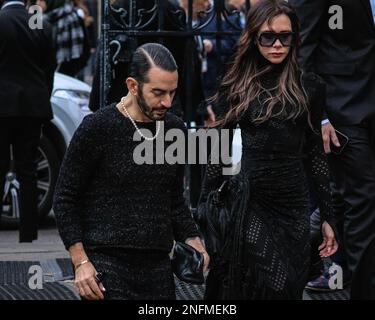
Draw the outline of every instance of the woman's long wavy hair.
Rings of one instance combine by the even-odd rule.
[[[289,4],[282,0],[267,0],[258,2],[249,12],[245,29],[240,38],[238,49],[233,62],[223,79],[218,94],[212,99],[216,101],[220,100],[222,95],[226,97],[226,101],[223,103],[228,103],[230,108],[226,115],[214,125],[223,125],[239,118],[248,107],[253,100],[258,99],[261,93],[265,93],[268,97],[265,102],[265,111],[253,121],[259,124],[266,121],[271,118],[285,113],[287,119],[296,119],[307,110],[307,98],[300,81],[301,74],[297,58],[298,54],[299,40],[299,22],[295,12]],[[292,30],[295,34],[295,40],[283,64],[284,66],[278,83],[276,87],[276,94],[271,95],[271,92],[262,87],[259,77],[271,70],[272,66],[260,67],[260,63],[262,58],[257,46],[257,40],[259,31],[264,22],[268,22],[270,24],[274,18],[283,14],[287,15],[291,19]],[[282,105],[279,111],[275,112],[275,105]],[[286,105],[293,107],[286,112]]]

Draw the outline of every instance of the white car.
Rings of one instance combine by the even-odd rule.
[[[85,83],[76,79],[59,73],[55,73],[54,86],[51,101],[54,117],[48,124],[43,127],[43,135],[40,141],[38,156],[38,165],[37,170],[38,178],[37,182],[39,207],[39,216],[41,221],[51,211],[54,188],[59,172],[60,165],[68,145],[75,131],[81,122],[85,115],[91,113],[88,107],[89,98],[91,87]],[[16,176],[11,170],[7,176],[4,195],[2,199],[3,214],[1,220],[6,224],[18,222],[19,214],[18,205],[18,184]]]

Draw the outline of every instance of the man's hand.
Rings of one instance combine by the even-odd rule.
[[[325,221],[324,221],[322,225],[322,227],[323,243],[319,246],[318,250],[321,252],[319,253],[322,258],[328,257],[332,255],[336,252],[338,248],[338,244],[335,238],[335,234],[331,226]]]
[[[211,41],[207,39],[206,39],[204,40],[203,41],[203,42],[205,50],[206,53],[210,53],[213,49],[213,46],[212,41]]]
[[[191,246],[203,254],[204,258],[204,264],[203,271],[205,274],[208,270],[209,262],[210,262],[210,258],[203,245],[199,237],[195,237],[197,238],[189,238],[184,242],[187,244]]]
[[[74,284],[79,295],[89,300],[96,300],[105,299],[102,292],[106,292],[103,284],[97,282],[96,277],[95,277],[98,273],[90,261],[85,252],[82,242],[78,242],[69,247],[69,252],[71,256],[73,265],[75,266],[75,280]]]
[[[335,146],[340,147],[340,144],[334,128],[329,122],[323,125],[322,126],[322,135],[324,147],[324,150],[326,154],[329,154],[331,151],[330,145],[331,141]]]
[[[97,272],[93,265],[89,262],[78,267],[75,272],[75,281],[74,283],[79,295],[89,300],[100,300],[104,299],[103,292],[105,292],[105,289],[102,283],[98,283],[95,277],[97,274]]]

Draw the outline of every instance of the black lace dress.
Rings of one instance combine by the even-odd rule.
[[[207,282],[206,299],[302,299],[302,293],[307,280],[310,250],[309,205],[309,187],[307,181],[307,174],[312,179],[319,198],[322,221],[327,220],[333,227],[334,221],[330,205],[329,173],[320,135],[320,117],[325,95],[325,87],[315,75],[309,74],[300,78],[309,99],[310,117],[314,132],[309,124],[307,112],[296,120],[288,120],[282,115],[273,118],[262,124],[255,124],[253,120],[262,112],[264,97],[261,96],[251,104],[238,121],[228,126],[234,128],[238,123],[241,129],[242,146],[241,173],[231,178],[232,188],[236,188],[236,199],[231,236],[220,256],[214,257]],[[208,164],[201,198],[202,202],[209,192],[220,186],[223,180],[221,165]],[[272,71],[262,77],[261,82],[266,89],[274,88],[280,75],[279,69],[275,66]],[[219,101],[224,115],[226,110],[225,96],[221,95]]]

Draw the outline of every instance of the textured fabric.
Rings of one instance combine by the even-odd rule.
[[[78,14],[72,3],[68,2],[63,6],[51,11],[47,15],[52,24],[56,24],[56,39],[57,63],[61,64],[62,62],[80,58],[83,53],[85,37],[84,31]]]
[[[319,133],[321,114],[320,110],[325,97],[324,86],[315,75],[308,75],[301,78],[309,98],[310,117],[314,130],[309,125],[307,112],[294,121],[286,119],[284,114],[276,116],[261,124],[255,124],[253,119],[263,112],[265,99],[262,93],[258,100],[253,101],[238,121],[241,129],[242,141],[242,154],[240,178],[242,182],[242,190],[236,201],[233,219],[233,232],[220,257],[214,257],[215,262],[212,266],[207,284],[206,298],[243,299],[302,299],[302,293],[307,280],[310,250],[309,207],[309,192],[306,174],[311,175],[319,195],[319,203],[323,218],[334,225],[330,201],[329,178],[328,168]],[[204,185],[204,192],[217,188],[222,180],[220,165],[208,164]],[[279,68],[276,68],[261,78],[262,86],[270,90],[278,84]],[[223,113],[226,113],[225,96],[221,101]]]
[[[189,237],[199,236],[197,229],[183,197],[184,165],[152,164],[137,165],[133,158],[133,151],[141,143],[133,140],[135,129],[129,118],[125,117],[114,104],[86,117],[75,133],[63,161],[56,189],[53,207],[61,237],[67,249],[73,244],[82,241],[85,246],[105,246],[162,250],[168,252],[172,249],[173,240],[182,241]],[[165,133],[168,129],[177,128],[186,131],[183,121],[167,112],[164,122]],[[138,126],[150,130],[155,134],[155,122],[143,123],[139,121]],[[156,154],[156,145],[155,140],[152,144],[154,157]],[[165,141],[165,151],[172,142]]]
[[[104,300],[175,300],[175,290],[174,279],[168,254],[161,252],[154,252],[146,250],[123,250],[116,248],[92,248],[86,251],[88,256],[97,270],[103,274],[103,286],[105,287]]]

